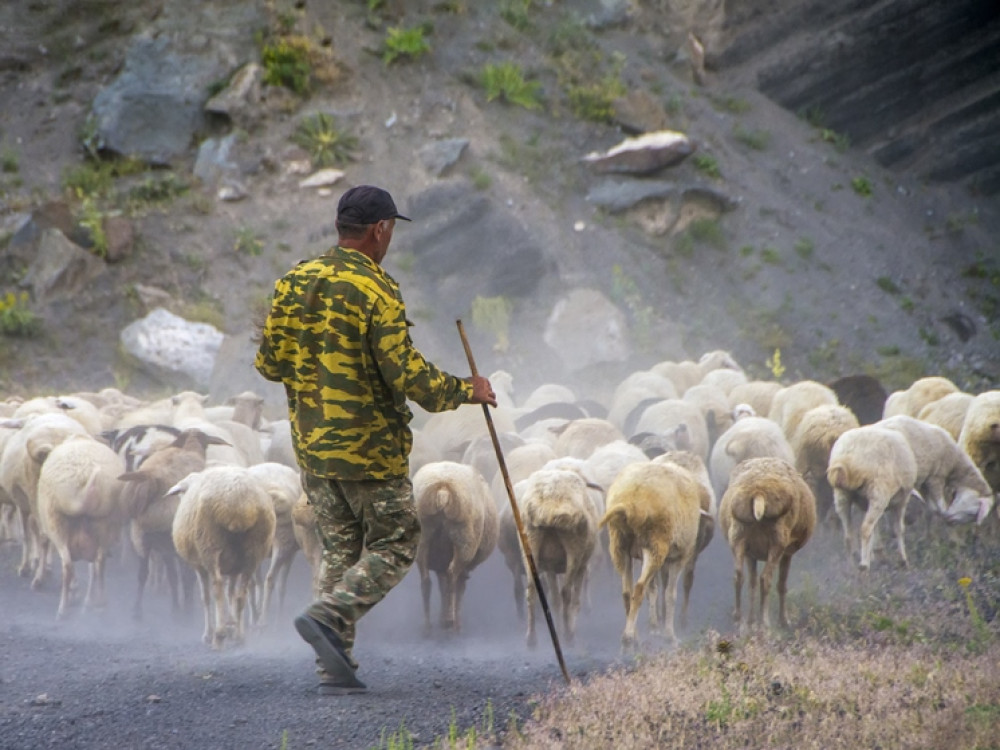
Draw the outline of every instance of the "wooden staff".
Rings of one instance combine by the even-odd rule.
[[[481,404],[491,439],[494,447],[515,522],[522,551],[531,575],[545,617],[562,674],[568,685],[571,681],[560,647],[554,623],[531,550],[525,532],[497,433],[487,404]],[[472,375],[479,376],[461,319],[456,322]]]

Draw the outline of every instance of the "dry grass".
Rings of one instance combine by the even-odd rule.
[[[1000,525],[994,515],[985,526],[912,536],[912,567],[905,571],[893,567],[891,555],[864,580],[844,564],[844,580],[834,590],[820,591],[809,574],[789,596],[793,631],[724,636],[710,631],[678,651],[642,657],[630,667],[599,675],[539,700],[531,721],[502,738],[504,748],[843,748],[945,748],[955,750],[1000,748],[1000,599]],[[842,555],[835,534],[815,540],[827,555]]]

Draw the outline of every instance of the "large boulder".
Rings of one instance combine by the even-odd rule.
[[[192,387],[202,391],[209,388],[216,358],[225,336],[210,324],[189,321],[162,308],[156,308],[145,317],[135,321],[121,331],[119,339],[126,352],[135,358],[147,372],[167,385],[178,387]]]
[[[46,302],[61,298],[71,297],[81,291],[106,269],[105,263],[92,253],[69,240],[62,232],[54,228],[46,228],[38,235],[34,258],[24,277],[20,282],[20,286],[30,289],[33,297],[40,302]]]
[[[602,293],[594,289],[583,288],[573,290],[557,301],[546,323],[544,334],[544,342],[556,352],[567,369],[574,371],[599,363],[626,361],[632,353],[626,316]]]

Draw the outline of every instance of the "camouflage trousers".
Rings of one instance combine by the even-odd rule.
[[[355,639],[356,622],[400,582],[413,563],[420,536],[420,528],[410,479],[403,478],[381,481],[343,481],[319,477],[303,472],[302,483],[317,520],[318,531],[324,547],[319,599],[313,602],[306,611],[308,615],[334,629],[340,636],[354,667],[352,652]]]

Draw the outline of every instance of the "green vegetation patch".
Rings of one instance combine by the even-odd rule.
[[[355,159],[355,153],[358,147],[358,138],[339,128],[335,117],[327,113],[319,112],[306,117],[301,120],[291,138],[294,143],[306,150],[309,154],[314,166],[319,167],[341,166]]]
[[[529,81],[525,79],[523,71],[518,64],[509,61],[496,64],[489,63],[484,66],[480,74],[480,83],[485,91],[488,102],[498,99],[507,103],[529,109],[537,109],[541,107],[541,84],[536,81]]]
[[[430,52],[431,48],[427,35],[430,31],[430,27],[424,24],[412,27],[389,27],[383,45],[382,59],[387,66],[401,60],[412,61]]]

